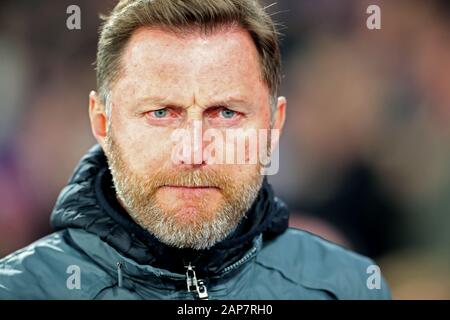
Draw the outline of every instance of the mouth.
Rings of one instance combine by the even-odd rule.
[[[162,187],[170,188],[183,189],[211,189],[213,188],[218,189],[218,187],[212,186],[195,186],[177,185],[163,185]]]

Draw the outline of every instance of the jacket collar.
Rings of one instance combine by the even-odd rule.
[[[100,146],[96,145],[82,158],[67,186],[62,190],[51,216],[52,226],[57,230],[69,228],[82,229],[97,236],[124,256],[143,265],[147,265],[176,274],[181,274],[185,272],[185,264],[190,263],[196,267],[197,272],[203,276],[210,277],[221,274],[242,259],[256,245],[259,235],[266,239],[273,238],[285,231],[288,225],[288,211],[283,202],[274,196],[272,188],[265,177],[263,185],[253,205],[235,231],[224,240],[208,250],[199,250],[179,249],[167,246],[159,241],[152,235],[133,221],[118,203],[115,197],[110,174],[105,156]]]

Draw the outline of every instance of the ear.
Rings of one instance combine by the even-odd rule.
[[[287,105],[287,101],[285,97],[281,96],[282,97],[278,97],[276,110],[273,116],[273,120],[272,129],[277,129],[279,134],[272,135],[274,139],[273,139],[271,143],[272,147],[272,150],[276,148],[278,144],[284,125],[285,121],[286,109]]]
[[[105,142],[107,131],[107,119],[105,106],[101,102],[98,95],[95,91],[92,91],[89,96],[89,114],[92,132],[95,138],[100,145],[104,150]]]

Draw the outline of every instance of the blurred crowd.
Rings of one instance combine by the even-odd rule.
[[[450,3],[445,0],[422,1],[418,0],[281,0],[267,9],[281,26],[284,78],[281,94],[288,98],[287,120],[280,147],[280,172],[269,178],[278,194],[292,210],[291,225],[317,234],[375,259],[391,286],[395,299],[450,298]],[[94,142],[89,129],[88,94],[95,86],[94,65],[100,13],[107,13],[115,1],[64,0],[53,1],[2,0],[0,9],[0,258],[50,232],[49,216],[58,194],[67,181],[79,159]],[[82,30],[68,30],[66,7],[75,3],[81,8]],[[381,9],[381,30],[370,30],[366,27],[367,7],[376,3]]]

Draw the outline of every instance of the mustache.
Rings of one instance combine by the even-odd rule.
[[[173,186],[186,187],[211,187],[221,189],[230,184],[230,179],[225,175],[219,173],[215,171],[202,169],[190,170],[185,170],[181,172],[172,172],[166,169],[167,170],[160,170],[156,172],[148,179],[151,184],[155,187]]]

